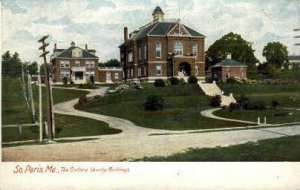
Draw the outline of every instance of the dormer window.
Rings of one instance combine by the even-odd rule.
[[[72,50],[72,57],[82,57],[82,50],[78,48],[76,48]]]

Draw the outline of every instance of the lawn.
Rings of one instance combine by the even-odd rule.
[[[56,133],[55,138],[66,137],[74,137],[87,136],[104,135],[120,133],[122,130],[114,129],[110,128],[106,123],[99,121],[85,118],[55,114],[56,120]],[[27,127],[22,129],[22,133],[19,133],[19,128],[2,128],[2,142],[6,142],[26,140],[34,140],[39,138],[39,131],[37,127]],[[43,137],[46,138],[48,137]]]
[[[21,83],[19,78],[2,78],[2,124],[12,124],[31,123],[31,116],[26,106],[22,90],[21,89]],[[108,124],[100,121],[78,117],[56,114],[55,115],[57,132],[56,133],[56,137],[68,137],[85,136],[102,135],[119,133],[122,131],[115,129],[109,128]],[[2,128],[2,142],[15,141],[37,139],[39,138],[37,128],[31,127],[26,128],[22,128],[22,132],[23,133],[19,134],[18,128]],[[73,99],[81,96],[88,93],[86,91],[58,89],[53,88],[53,95],[54,103],[58,103]],[[38,88],[34,86],[34,95],[36,111],[38,112]],[[46,121],[46,107],[44,102],[43,105],[43,121]],[[45,91],[43,87],[43,101],[45,101]]]
[[[201,89],[196,85],[187,84],[178,86],[158,87],[154,87],[153,84],[144,84],[145,89],[132,91],[122,94],[114,94],[106,96],[102,98],[90,101],[82,106],[80,109],[90,112],[113,116],[127,119],[140,126],[158,129],[178,130],[199,129],[203,129],[227,127],[240,126],[245,124],[234,122],[220,121],[200,116],[200,111],[210,108],[209,103],[210,98],[204,95]],[[149,95],[155,95],[153,94],[163,96],[166,105],[162,111],[145,111],[143,105]]]
[[[279,106],[281,107],[300,108],[300,84],[281,84],[283,85],[277,84],[278,85],[262,84],[218,84],[221,89],[225,92],[225,94],[233,93],[234,97],[236,98],[243,94],[250,98],[250,100],[257,101],[255,100],[260,100],[265,101],[267,105],[271,106],[271,102],[275,100],[279,102]]]
[[[259,116],[262,123],[264,121],[264,117],[266,117],[268,125],[269,124],[278,124],[283,123],[300,122],[300,111],[293,110],[277,109],[268,109],[260,111],[254,110],[235,110],[230,112],[229,110],[220,110],[215,112],[214,114],[221,117],[229,118],[238,119],[256,122]]]
[[[198,149],[190,149],[183,153],[179,153],[166,157],[161,157],[157,156],[153,157],[146,157],[135,161],[300,161],[300,135],[296,135],[298,136],[276,138],[276,139],[261,140],[257,142],[251,142],[239,145],[235,145],[227,147],[206,148]],[[274,147],[276,147],[276,151],[274,151]]]
[[[274,76],[274,78],[279,79],[277,78],[282,79],[296,80],[300,80],[300,69],[292,69],[290,70],[284,70],[277,72]]]

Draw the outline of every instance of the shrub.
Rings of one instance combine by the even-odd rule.
[[[198,81],[197,77],[193,76],[190,76],[188,79],[188,83],[193,84],[197,83]]]
[[[213,77],[206,77],[205,80],[205,82],[210,83],[212,83],[214,79]]]
[[[173,77],[169,79],[172,86],[173,85],[179,85],[180,84],[180,80],[178,78],[174,77]]]
[[[240,105],[241,106],[243,107],[245,104],[245,102],[246,104],[249,100],[250,99],[243,94],[241,96],[237,98],[237,101]]]
[[[164,101],[162,97],[157,95],[150,95],[152,96],[148,96],[147,100],[144,104],[144,109],[148,111],[153,111],[162,110],[164,106]]]
[[[272,103],[272,108],[276,108],[279,104],[279,102],[277,100],[273,100]]]
[[[67,85],[68,80],[67,77],[63,77],[63,84],[66,85]]]
[[[252,102],[248,101],[250,102],[245,103],[243,107],[245,110],[262,110],[266,109],[266,105],[264,101],[256,101]]]
[[[227,83],[232,84],[240,84],[244,83],[236,78],[232,77],[230,79],[229,77],[226,81]]]
[[[230,103],[229,108],[230,111],[237,110],[239,110],[241,107],[239,103],[232,103],[234,102]]]
[[[185,80],[182,78],[178,81],[180,81],[180,86],[182,84],[186,84]]]
[[[162,87],[166,86],[166,82],[162,79],[156,79],[154,83],[154,86],[158,87]]]
[[[120,85],[116,87],[116,92],[119,93],[123,93],[129,91],[130,89],[129,85],[123,84]]]
[[[87,98],[86,95],[82,95],[84,96],[80,96],[78,102],[77,103],[74,107],[76,108],[80,108],[83,104],[87,102]]]
[[[213,107],[219,107],[221,104],[221,96],[219,95],[214,96],[211,100],[210,103],[210,105]]]

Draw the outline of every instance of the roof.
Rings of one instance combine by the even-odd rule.
[[[231,59],[225,59],[215,65],[211,67],[227,67],[225,66],[230,67],[243,67],[241,66],[247,67],[247,66],[235,60]]]
[[[136,30],[132,33],[136,34],[132,36],[129,40],[138,40],[143,38],[147,36],[167,36],[167,35],[178,22],[160,22],[156,21],[142,27],[138,30]],[[181,26],[185,28],[189,33],[191,36],[192,37],[201,37],[203,38],[206,37],[202,34],[201,34],[193,29],[190,28],[185,25],[181,24]]]
[[[81,48],[77,47],[71,47],[67,49],[66,49],[59,54],[54,56],[56,57],[54,58],[72,58],[72,50],[76,48],[78,48],[82,50],[82,57],[80,58],[99,58],[91,53],[89,52],[95,52],[95,50],[85,50]],[[61,48],[60,50],[62,50]]]
[[[153,15],[158,14],[164,14],[164,13],[160,7],[158,5],[153,12],[152,16]]]

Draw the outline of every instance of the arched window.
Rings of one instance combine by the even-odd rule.
[[[162,43],[158,42],[156,44],[156,58],[161,58],[161,44]]]
[[[175,55],[183,55],[183,47],[181,42],[175,42],[174,47],[174,51]]]

